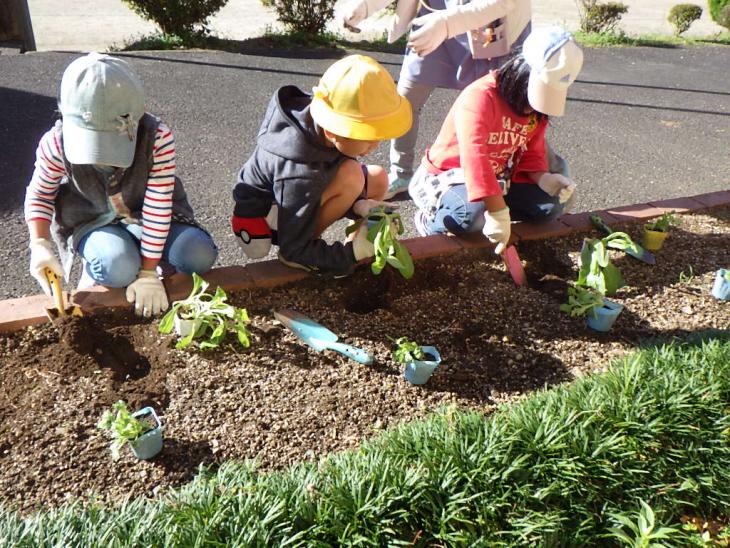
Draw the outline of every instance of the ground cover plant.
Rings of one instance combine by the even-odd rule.
[[[203,471],[190,485],[159,500],[130,502],[111,510],[95,505],[43,512],[25,521],[10,512],[0,513],[0,540],[5,545],[142,545],[146,546],[249,545],[331,546],[347,544],[433,546],[608,545],[612,537],[636,546],[650,546],[649,541],[669,539],[680,545],[725,536],[730,505],[730,412],[730,336],[715,332],[686,341],[651,347],[623,358],[607,372],[537,394],[516,405],[506,406],[490,417],[447,407],[423,420],[400,426],[363,444],[359,450],[335,455],[317,464],[301,464],[283,473],[263,474],[244,464],[226,464],[216,471]],[[683,525],[697,523],[715,524],[714,534]]]
[[[609,359],[622,356],[646,339],[669,339],[709,328],[727,329],[730,319],[728,304],[709,295],[719,265],[730,265],[730,211],[722,209],[682,216],[683,222],[672,236],[672,246],[657,253],[657,264],[651,267],[615,250],[607,250],[626,282],[613,298],[627,307],[609,333],[596,333],[558,309],[579,271],[581,242],[590,232],[555,240],[521,242],[518,246],[528,274],[528,286],[516,288],[500,260],[484,250],[420,262],[411,281],[388,268],[375,277],[367,268],[334,283],[313,279],[292,286],[230,294],[231,305],[249,309],[251,346],[243,349],[234,339],[205,354],[175,349],[175,338],[157,333],[158,322],[121,314],[83,317],[0,336],[0,504],[25,516],[42,506],[53,507],[78,498],[87,503],[92,493],[98,503],[119,503],[127,496],[159,496],[167,487],[183,485],[195,475],[201,463],[215,468],[226,461],[258,458],[259,471],[280,470],[292,464],[311,462],[330,452],[356,448],[373,435],[444,406],[454,406],[483,419],[500,405],[521,400],[534,391],[603,370]],[[95,426],[101,413],[121,398],[134,410],[152,404],[165,423],[165,449],[150,462],[139,462],[126,451],[116,463],[109,458],[108,440]],[[372,350],[377,360],[373,366],[360,366],[336,353],[312,351],[273,318],[272,311],[283,308],[297,309],[336,332],[344,342]],[[410,385],[403,377],[403,367],[392,359],[392,337],[401,336],[435,345],[445,358],[424,387]],[[251,497],[240,481],[254,473],[237,471],[230,484],[199,484],[191,489],[212,494],[225,491],[252,504],[271,502],[272,517],[284,511],[275,499]],[[670,525],[662,506],[646,491],[621,510],[638,524],[639,498],[651,505],[660,525]],[[139,525],[138,539],[149,519],[115,514],[122,523]],[[98,511],[99,535],[112,526],[106,511]],[[278,534],[273,518],[262,520],[260,533]],[[635,237],[644,228],[637,224],[613,226]],[[444,498],[444,516],[455,510],[457,499]],[[680,274],[692,267],[692,278],[680,282]],[[288,485],[287,475],[268,480]],[[123,506],[132,510],[147,503],[135,502]]]

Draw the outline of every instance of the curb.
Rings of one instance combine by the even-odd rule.
[[[640,222],[673,210],[680,214],[730,205],[730,189],[683,198],[677,198],[566,215],[544,224],[516,224],[512,232],[512,242],[556,238],[574,233],[595,230],[588,218],[593,213],[601,215],[608,223],[627,222]],[[306,272],[286,266],[275,259],[261,262],[216,268],[206,273],[205,278],[214,290],[218,285],[227,291],[239,291],[249,289],[272,288],[301,280],[312,276]],[[458,237],[438,234],[425,237],[411,238],[403,241],[415,261],[441,256],[448,256],[468,250],[493,247],[483,236],[477,235]],[[52,305],[51,299],[42,294],[0,301],[0,332],[9,332],[48,321],[45,311],[46,307]],[[124,289],[95,286],[89,289],[73,291],[71,295],[71,304],[79,305],[86,315],[97,313],[110,309],[130,308],[130,304],[126,301]],[[186,298],[192,287],[192,280],[189,275],[177,273],[164,280],[170,302]]]

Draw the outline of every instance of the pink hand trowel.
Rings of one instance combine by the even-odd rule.
[[[527,285],[527,281],[525,272],[520,258],[514,245],[511,245],[503,251],[502,256],[504,262],[513,280],[517,286],[523,286]]]

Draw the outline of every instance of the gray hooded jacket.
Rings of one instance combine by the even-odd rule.
[[[257,145],[252,155],[240,170],[233,194],[235,202],[234,216],[250,218],[266,216],[274,202],[278,205],[278,245],[282,257],[324,275],[342,275],[350,272],[356,263],[351,243],[334,242],[330,244],[321,239],[315,239],[314,234],[322,194],[335,175],[341,163],[347,158],[335,148],[327,146],[321,131],[310,115],[311,96],[294,86],[286,86],[279,89],[271,99],[257,137]]]

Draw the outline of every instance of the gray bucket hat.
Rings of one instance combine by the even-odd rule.
[[[130,166],[133,160],[136,142],[138,122],[144,113],[144,94],[141,81],[126,62],[121,59],[97,53],[91,53],[73,61],[65,70],[62,78],[59,97],[59,107],[63,120],[63,140],[65,157],[73,164],[98,164],[125,168]]]

